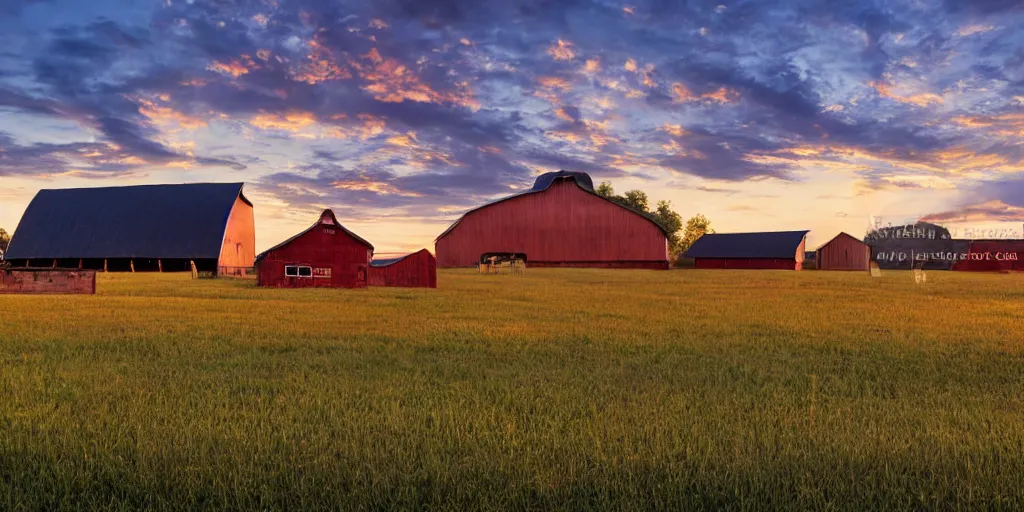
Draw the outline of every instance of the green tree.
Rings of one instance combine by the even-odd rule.
[[[654,211],[650,213],[652,218],[662,226],[668,234],[669,245],[672,258],[674,260],[681,254],[680,245],[680,237],[679,233],[682,227],[682,218],[678,213],[672,210],[671,202],[664,200],[658,202]]]
[[[649,202],[647,194],[639,190],[631,190],[626,192],[623,198],[624,200],[624,204],[641,212],[650,212],[649,207]]]
[[[2,257],[6,252],[10,241],[10,237],[6,230],[0,227],[0,257]]]
[[[699,213],[687,221],[682,237],[679,242],[678,254],[682,254],[691,247],[696,240],[706,233],[712,233],[716,232],[711,227],[711,221],[705,216]]]
[[[610,182],[601,182],[599,186],[596,188],[595,192],[599,195],[606,198],[612,199],[614,196],[614,191],[612,187]]]

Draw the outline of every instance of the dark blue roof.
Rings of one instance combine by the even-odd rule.
[[[593,182],[590,176],[584,172],[578,172],[561,170],[556,172],[549,172],[538,176],[531,190],[536,191],[540,191],[545,190],[550,187],[552,183],[558,179],[569,178],[573,179],[577,185],[586,190],[593,192],[594,190]]]
[[[6,259],[103,258],[171,258],[194,259],[219,258],[229,215],[237,198],[249,203],[242,194],[243,183],[197,183],[189,184],[41,190],[28,206],[12,238]]]
[[[796,252],[809,230],[797,231],[713,234],[705,234],[696,241],[684,255],[689,258],[766,258],[789,259],[795,258]]]
[[[601,198],[639,215],[656,225],[663,233],[668,234],[664,226],[638,211],[630,207],[615,202],[605,197],[599,195],[594,191],[592,178],[586,172],[561,171],[545,173],[539,176],[531,189],[510,195],[487,203],[467,211],[443,232],[435,238],[435,242],[451,232],[461,221],[467,215],[477,210],[521,196],[545,191],[558,179],[572,179],[580,189],[593,195]]]

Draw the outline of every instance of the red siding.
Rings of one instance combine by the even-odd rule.
[[[666,236],[652,221],[634,212],[582,190],[571,180],[558,180],[544,191],[512,198],[467,213],[452,229],[437,240],[435,248],[438,267],[476,266],[483,253],[521,253],[526,255],[527,266],[566,266],[628,268],[668,268],[668,246]]]
[[[6,269],[0,271],[0,294],[10,293],[39,294],[95,294],[96,286],[96,272],[92,270],[80,270],[50,269],[41,270],[31,269]]]
[[[436,288],[437,284],[436,269],[436,260],[428,250],[424,249],[407,256],[395,263],[381,267],[371,266],[369,270],[369,286],[418,287]]]
[[[1016,240],[987,240],[985,241],[971,241],[969,245],[969,251],[966,259],[959,259],[951,269],[959,271],[1024,271],[1024,241]]]
[[[252,267],[255,259],[255,231],[253,211],[253,207],[239,196],[236,200],[228,219],[222,244],[222,248],[218,263],[218,267]]]
[[[841,233],[816,251],[816,264],[818,269],[827,270],[868,270],[871,257],[871,249],[869,245],[845,233]]]
[[[367,273],[372,250],[336,225],[320,223],[283,245],[267,252],[257,265],[258,277],[257,281],[260,286],[267,286],[291,288],[320,287],[362,288],[367,286]],[[330,269],[330,278],[320,277],[289,277],[285,275],[285,265],[297,265],[313,267],[315,273],[317,269]]]
[[[794,259],[745,258],[695,258],[695,268],[702,269],[767,269],[790,270],[802,270],[802,263]]]

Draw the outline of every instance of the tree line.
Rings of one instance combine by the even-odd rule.
[[[709,218],[699,213],[687,220],[685,226],[680,215],[672,209],[672,202],[664,200],[658,201],[653,209],[650,208],[649,199],[646,193],[640,190],[630,190],[621,195],[616,195],[610,182],[603,182],[594,190],[597,194],[646,216],[663,227],[668,234],[670,256],[673,261],[678,260],[693,243],[705,233],[714,233]]]

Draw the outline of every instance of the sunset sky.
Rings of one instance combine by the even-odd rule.
[[[461,0],[1,0],[0,7],[0,226],[12,231],[38,189],[211,181],[243,182],[256,211],[258,249],[264,249],[314,222],[317,210],[331,206],[344,224],[385,252],[434,247],[432,240],[466,209],[528,187],[538,173],[561,169],[589,172],[596,182],[610,181],[618,192],[639,187],[654,200],[669,199],[682,216],[705,213],[718,231],[811,229],[810,247],[843,230],[862,236],[871,216],[1022,225],[1024,209],[1024,2],[1013,0],[829,1],[735,1]]]

